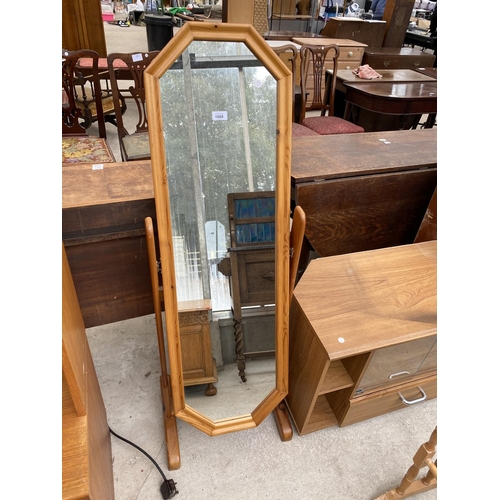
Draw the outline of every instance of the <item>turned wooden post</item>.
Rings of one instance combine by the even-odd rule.
[[[429,467],[429,471],[427,475],[422,481],[425,485],[430,484],[431,480],[437,477],[437,469],[432,461],[432,458],[435,453],[437,442],[437,426],[432,433],[428,442],[423,444],[416,453],[413,459],[414,464],[409,468],[400,485],[395,491],[402,496],[415,479],[422,468],[427,466]]]

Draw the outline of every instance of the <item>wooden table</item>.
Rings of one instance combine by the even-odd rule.
[[[300,435],[335,425],[344,426],[402,408],[437,396],[437,241],[426,242],[312,260],[294,291],[290,313],[290,356],[289,391],[286,400],[297,429]]]
[[[415,71],[431,77],[437,80],[437,67],[422,67],[418,68],[415,68]]]
[[[363,127],[366,132],[385,130],[398,130],[412,128],[422,114],[436,115],[437,111],[437,81],[399,83],[374,81],[371,83],[345,82],[346,94],[346,108],[344,114],[344,118]],[[433,123],[427,123],[425,127],[432,127]]]
[[[102,169],[94,170],[91,164],[65,166],[62,170],[62,238],[66,249],[86,328],[153,313],[152,293],[145,233],[144,218],[150,216],[156,221],[156,213],[150,161],[107,163]]]
[[[363,79],[357,76],[350,70],[341,70],[337,71],[334,102],[335,102],[334,115],[343,118],[346,106],[345,99],[346,92],[345,83],[366,83],[368,84],[376,82],[424,82],[435,81],[437,78],[437,72],[425,73],[416,69],[392,69],[388,70],[376,70],[383,78],[374,80]],[[332,70],[325,71],[325,102],[329,102],[331,91],[331,82],[333,74]]]
[[[437,180],[437,129],[381,132],[341,135],[300,137],[294,138],[292,143],[291,192],[292,206],[300,205],[307,215],[306,237],[312,248],[323,257],[333,255],[412,243],[434,192]]]

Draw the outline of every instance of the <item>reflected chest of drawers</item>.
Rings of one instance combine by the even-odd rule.
[[[363,43],[348,39],[332,38],[325,37],[321,38],[307,38],[295,37],[291,40],[300,46],[307,44],[314,45],[327,45],[334,44],[339,47],[339,53],[337,61],[337,70],[353,70],[361,65],[365,49],[367,45]],[[312,99],[313,92],[312,63],[309,63],[307,72],[308,74],[306,89]],[[327,56],[324,64],[322,81],[325,82],[325,71],[333,69],[332,57]],[[297,68],[300,68],[300,53],[297,58]],[[324,94],[324,83],[321,90]]]

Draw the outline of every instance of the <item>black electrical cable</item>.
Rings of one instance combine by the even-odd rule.
[[[119,439],[129,444],[137,449],[147,457],[153,463],[160,473],[164,481],[160,489],[164,499],[166,500],[171,498],[179,492],[176,488],[176,483],[172,480],[167,478],[162,470],[154,459],[144,450],[134,443],[123,437],[119,435],[115,432],[108,426],[110,433]]]

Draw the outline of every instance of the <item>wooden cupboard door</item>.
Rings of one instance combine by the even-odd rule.
[[[190,385],[189,382],[213,376],[213,364],[211,350],[210,327],[208,313],[207,311],[189,311],[179,313],[183,375],[186,385]]]
[[[432,336],[380,349],[374,352],[366,370],[359,383],[357,388],[356,395],[360,396],[368,391],[381,386],[407,379],[421,373],[429,372],[437,369],[437,335]]]

